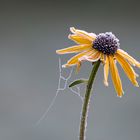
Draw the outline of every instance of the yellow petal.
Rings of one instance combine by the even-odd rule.
[[[104,82],[105,86],[108,86],[108,82],[109,68],[109,60],[107,55],[106,54],[106,58],[104,66]]]
[[[92,53],[92,49],[90,49],[90,50],[82,52],[74,56],[64,65],[62,66],[64,67],[68,67],[74,65],[75,65],[81,60],[79,60],[82,56]]]
[[[86,55],[85,58],[87,61],[93,62],[98,61],[101,57],[101,53],[99,51],[95,51],[92,55]]]
[[[80,70],[81,66],[81,61],[79,61],[77,62],[76,73],[78,74]]]
[[[121,97],[122,97],[123,92],[121,80],[119,75],[117,67],[114,60],[113,56],[109,56],[109,62],[111,74],[112,80],[116,91],[118,96]]]
[[[117,52],[119,54],[122,56],[132,64],[135,66],[139,67],[140,69],[140,63],[131,56],[126,52],[120,49],[118,49]]]
[[[105,62],[105,56],[102,52],[101,54],[101,57],[100,59],[104,65]]]
[[[117,60],[120,64],[127,76],[134,85],[138,87],[138,84],[136,80],[136,74],[134,70],[131,66],[121,55],[116,53],[115,55]]]
[[[88,39],[87,37],[81,35],[77,35],[73,34],[75,35],[69,35],[68,38],[74,41],[79,44],[92,44],[93,42],[93,41]]]
[[[85,31],[76,29],[73,27],[71,27],[70,30],[71,32],[78,35],[82,35],[88,38],[89,40],[94,41],[96,39],[96,35],[93,33],[89,33]]]
[[[56,53],[59,54],[63,54],[72,53],[76,53],[82,51],[87,50],[93,46],[86,44],[83,45],[78,45],[66,48],[58,50],[56,50]]]

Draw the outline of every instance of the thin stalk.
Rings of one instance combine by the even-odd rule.
[[[79,140],[85,140],[86,129],[87,121],[88,111],[90,99],[92,86],[93,84],[93,80],[94,82],[95,76],[96,74],[100,64],[100,60],[96,62],[95,62],[92,70],[87,84],[86,91],[84,99],[84,103],[83,104],[81,117],[80,128]]]

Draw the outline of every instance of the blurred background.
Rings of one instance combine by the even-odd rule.
[[[73,55],[68,55],[58,56],[55,52],[55,50],[73,45],[74,43],[66,38],[70,32],[68,28],[73,26],[76,28],[96,33],[111,31],[120,39],[121,47],[123,49],[140,61],[140,34],[140,5],[139,1],[131,0],[74,0],[68,1],[38,0],[16,0],[0,0],[0,140],[78,140],[79,125],[79,121],[82,103],[79,97],[72,93],[68,88],[64,91],[59,92],[56,101],[45,118],[36,126],[37,122],[49,106],[56,93],[59,77],[59,72],[58,61],[60,57],[63,64]],[[118,66],[122,81],[125,94],[121,99],[117,97],[113,87],[111,79],[109,77],[109,86],[107,89],[103,84],[103,66],[101,66],[98,72],[94,86],[94,93],[91,100],[88,121],[87,140],[140,140],[140,89],[133,86],[127,78],[121,68]],[[83,65],[79,74],[77,76],[74,71],[70,79],[69,79],[68,83],[80,77],[87,78],[92,67],[90,63],[86,62]],[[62,69],[63,76],[68,76],[70,69]],[[81,95],[84,95],[84,87],[81,87]],[[135,69],[138,74],[140,74],[140,70]],[[139,83],[140,83],[140,79],[138,78]]]

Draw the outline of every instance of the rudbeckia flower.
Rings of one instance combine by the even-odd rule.
[[[79,53],[78,54],[72,57],[63,67],[69,67],[75,65],[77,65],[78,70],[81,66],[81,62],[86,61],[95,62],[99,60],[103,63],[104,67],[104,82],[105,86],[108,86],[108,81],[109,69],[111,74],[111,75],[115,90],[116,90],[118,96],[122,98],[123,92],[122,83],[120,78],[116,64],[117,61],[121,66],[129,79],[133,84],[133,85],[137,87],[139,86],[137,80],[136,82],[136,77],[138,77],[131,65],[135,66],[140,68],[140,63],[131,56],[126,52],[121,49],[120,50],[120,45],[119,41],[116,37],[112,32],[101,33],[97,35],[93,33],[89,33],[85,31],[76,29],[73,27],[69,30],[74,34],[71,34],[67,37],[77,43],[78,45],[59,50],[56,51],[56,53],[60,54],[77,53]]]

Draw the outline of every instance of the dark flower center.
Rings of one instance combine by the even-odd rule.
[[[108,55],[113,54],[116,52],[119,47],[120,44],[118,39],[117,39],[115,35],[110,32],[105,32],[107,33],[101,33],[98,35],[97,36],[94,42],[93,43],[93,48],[96,49],[101,52]]]

